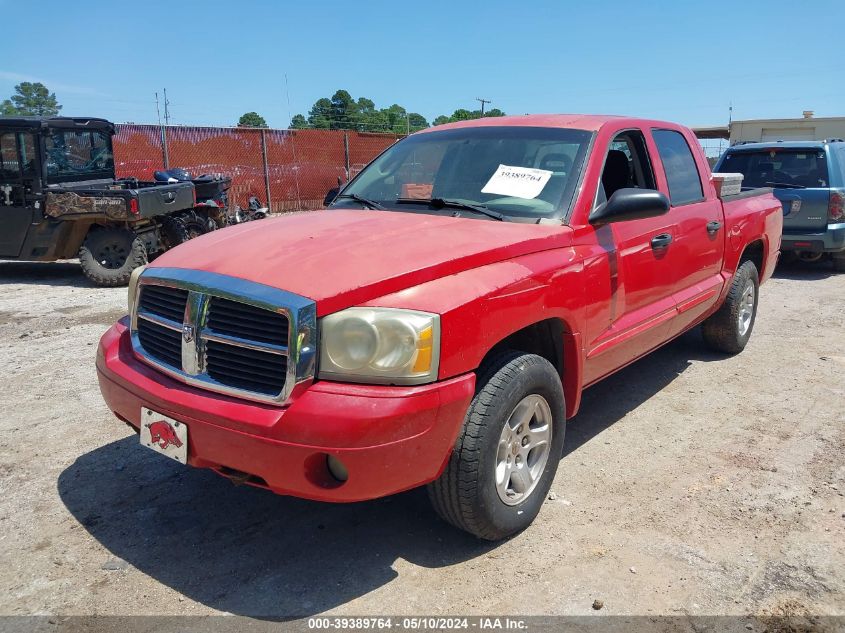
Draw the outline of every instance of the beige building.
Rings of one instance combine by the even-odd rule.
[[[814,117],[812,111],[805,111],[803,118],[785,119],[761,119],[732,121],[729,126],[693,128],[699,139],[728,139],[730,146],[742,141],[746,142],[802,140],[845,139],[845,117]]]

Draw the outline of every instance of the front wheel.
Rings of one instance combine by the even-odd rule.
[[[147,252],[143,240],[130,230],[116,227],[94,228],[86,238],[79,252],[79,257],[83,272],[87,278],[97,285],[105,287],[127,285],[132,271],[148,262]]]
[[[752,261],[744,261],[736,272],[726,298],[720,309],[702,324],[702,331],[705,342],[711,349],[723,353],[734,354],[741,352],[748,342],[755,322],[759,292],[759,278],[757,268]]]
[[[443,474],[428,486],[429,497],[436,512],[447,522],[478,537],[489,540],[503,539],[528,527],[537,515],[549,491],[561,456],[565,430],[564,396],[559,374],[547,360],[536,355],[508,352],[496,358],[480,370],[475,395],[466,416],[464,425]]]

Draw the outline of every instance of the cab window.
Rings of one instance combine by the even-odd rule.
[[[618,134],[611,143],[606,157],[598,192],[596,204],[601,204],[611,197],[617,190],[625,188],[656,189],[655,181],[643,134],[638,130],[628,130]]]
[[[657,129],[653,131],[653,136],[667,180],[671,205],[676,206],[702,201],[704,197],[698,169],[689,146],[682,134],[673,130]]]

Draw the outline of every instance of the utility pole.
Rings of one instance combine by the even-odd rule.
[[[159,105],[159,96],[157,90],[155,93],[155,98],[157,115],[158,125],[161,126],[161,115]]]
[[[410,121],[409,114],[410,113],[406,112],[406,136],[410,136]]]
[[[485,99],[481,98],[476,98],[477,101],[481,102],[481,115],[483,118],[485,109],[485,104],[492,103],[492,101],[490,100]]]
[[[169,125],[170,120],[169,107],[169,101],[167,97],[166,87],[163,91],[164,95],[164,111],[165,125]]]
[[[159,99],[158,92],[155,92],[157,116],[160,130],[160,139],[164,169],[169,169],[169,154],[167,145],[166,130],[165,126],[161,123],[161,113],[159,107]],[[167,107],[168,103],[165,90],[165,119],[167,122],[169,116]]]

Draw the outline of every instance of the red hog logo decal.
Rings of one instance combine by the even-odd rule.
[[[183,443],[178,437],[173,427],[167,422],[162,420],[146,425],[149,428],[152,442],[157,445],[162,449],[167,449],[170,445],[180,448]]]

